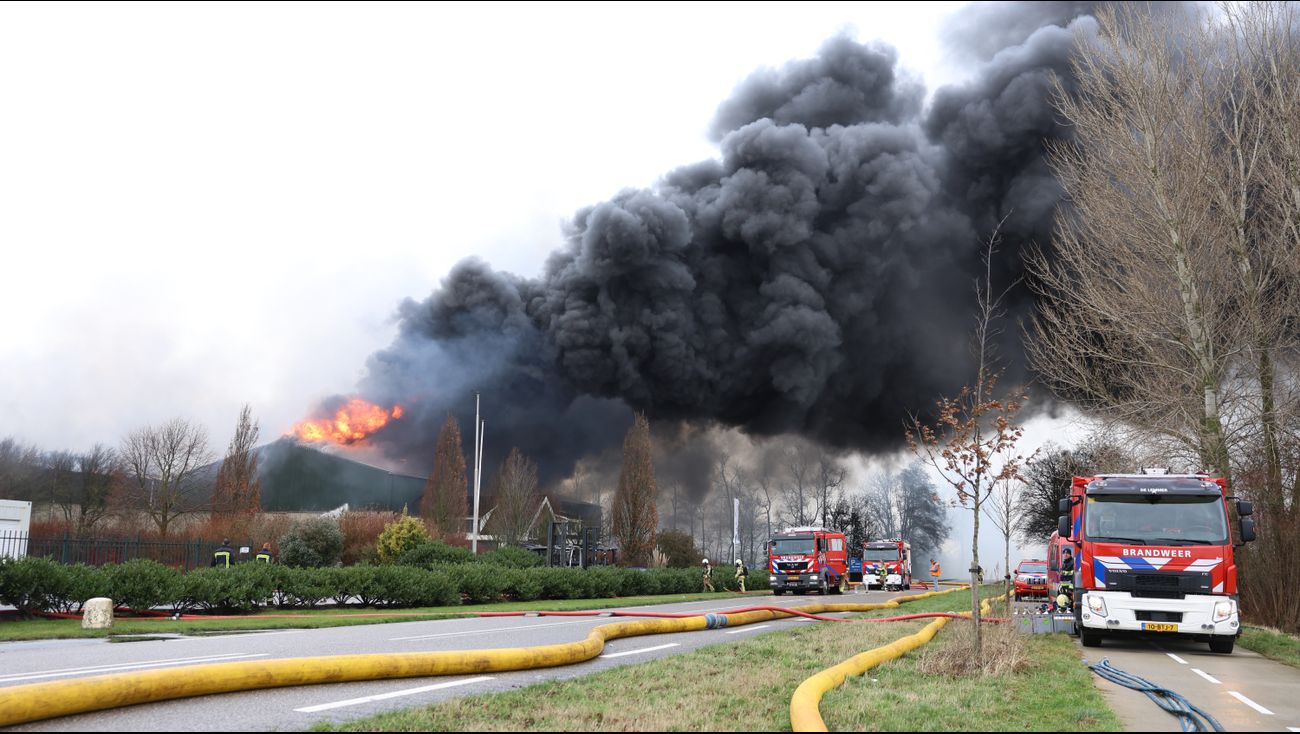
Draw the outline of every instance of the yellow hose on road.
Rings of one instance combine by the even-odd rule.
[[[598,657],[607,641],[621,638],[740,626],[795,616],[783,612],[755,611],[730,614],[709,614],[686,618],[624,621],[596,626],[583,641],[532,647],[443,652],[361,654],[205,664],[0,688],[0,727],[22,723],[144,703],[247,690],[329,683],[525,670],[579,663]],[[806,613],[859,612],[893,608],[913,601],[954,591],[929,592],[880,603],[818,603],[795,607]]]
[[[901,638],[889,644],[869,650],[811,676],[798,686],[790,701],[790,718],[793,732],[828,732],[818,706],[824,694],[843,684],[849,676],[860,675],[884,662],[898,658],[930,641],[951,619],[943,616],[929,623],[918,632]],[[990,602],[996,599],[984,599],[981,603],[981,614],[990,614]],[[995,598],[1003,599],[1005,595]]]

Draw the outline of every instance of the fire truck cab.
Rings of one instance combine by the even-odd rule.
[[[830,593],[844,594],[848,586],[848,554],[846,537],[843,533],[820,527],[794,527],[773,535],[769,545],[770,584],[775,595],[781,595],[788,590],[796,594],[804,594],[811,590],[819,591],[824,595]]]
[[[1059,558],[1062,547],[1073,546],[1075,559],[1074,604],[1077,628],[1084,646],[1100,646],[1103,636],[1130,633],[1156,633],[1185,636],[1207,642],[1214,653],[1230,653],[1241,630],[1237,604],[1237,575],[1227,501],[1226,480],[1205,475],[1133,474],[1073,478],[1070,497],[1062,501],[1057,536],[1049,550],[1049,564],[1055,566],[1058,586],[1061,581]],[[1241,542],[1254,540],[1253,508],[1249,502],[1237,501]]]
[[[900,539],[870,541],[863,544],[863,583],[870,589],[881,589],[879,570],[882,565],[886,569],[886,574],[884,586],[886,590],[896,591],[910,589],[912,580],[910,544]]]

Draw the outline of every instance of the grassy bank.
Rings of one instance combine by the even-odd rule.
[[[617,598],[517,602],[394,610],[386,613],[383,609],[337,608],[306,610],[274,610],[232,619],[198,619],[194,620],[146,619],[119,617],[109,630],[83,630],[79,619],[43,619],[23,620],[12,618],[0,620],[0,641],[108,637],[123,635],[190,634],[287,629],[304,629],[467,617],[479,612],[504,611],[556,611],[593,610],[698,601],[717,601],[722,605],[734,600],[738,606],[753,604],[754,598],[771,597],[769,590],[742,595],[735,592],[663,595]]]
[[[806,626],[569,680],[544,683],[508,692],[475,696],[359,720],[337,729],[322,723],[318,731],[699,730],[789,730],[789,699],[800,682],[816,672],[860,652],[919,630],[927,621],[910,621],[875,625],[830,623]],[[920,673],[915,655],[884,665],[828,694],[820,707],[831,730],[931,730],[946,729],[1059,730],[1118,730],[1120,724],[1097,693],[1069,638],[1043,635],[1024,640],[1031,646],[1026,670],[1003,676],[946,677]],[[883,616],[926,611],[965,610],[970,597],[960,592],[862,616]],[[927,647],[951,645],[953,622]],[[1000,592],[988,586],[986,596]]]
[[[1274,629],[1261,627],[1246,626],[1237,644],[1271,659],[1281,662],[1294,667],[1300,668],[1300,638]]]

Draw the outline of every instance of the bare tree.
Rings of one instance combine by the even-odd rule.
[[[86,536],[110,511],[110,500],[120,488],[124,479],[121,462],[114,450],[102,444],[95,444],[89,451],[73,455],[75,473],[59,502],[66,520],[78,537]]]
[[[783,491],[787,519],[792,526],[809,526],[819,514],[817,484],[818,458],[816,449],[810,444],[801,440],[793,440],[782,449]],[[809,503],[813,503],[813,507],[809,508]]]
[[[826,527],[831,527],[828,521],[832,493],[843,485],[846,475],[846,471],[837,457],[824,450],[819,448],[817,452],[816,471],[817,482],[821,492],[820,500],[822,525]]]
[[[495,493],[496,505],[491,520],[492,533],[498,540],[500,546],[517,546],[527,539],[530,524],[539,502],[537,468],[517,447],[512,449],[496,474]]]
[[[959,505],[972,511],[971,601],[974,646],[977,659],[981,649],[979,563],[979,535],[982,506],[999,483],[1019,479],[1021,469],[1030,458],[1018,453],[1016,447],[1024,431],[1015,421],[1026,400],[1024,389],[998,390],[1000,373],[994,346],[1006,290],[994,296],[992,284],[992,263],[999,239],[996,228],[983,251],[985,274],[976,284],[977,308],[973,342],[976,364],[975,385],[964,387],[956,398],[942,398],[936,402],[936,417],[931,425],[915,415],[905,433],[907,444],[917,456],[934,468],[956,491]]]
[[[245,405],[241,410],[235,433],[229,445],[224,459],[218,472],[212,498],[212,513],[219,516],[251,516],[261,512],[261,484],[258,474],[258,458],[255,450],[260,432],[259,424],[251,418],[251,406]]]
[[[171,523],[180,516],[197,510],[202,504],[202,494],[208,487],[200,471],[214,459],[208,447],[207,431],[200,426],[178,417],[159,427],[144,427],[128,434],[119,452],[127,477],[127,493],[132,505],[143,510],[155,524],[160,535],[166,537]]]
[[[34,446],[23,444],[11,437],[0,440],[0,496],[11,499],[32,500],[36,495],[35,485],[40,461],[40,451]]]
[[[451,539],[464,535],[466,528],[468,482],[466,464],[459,425],[454,416],[449,415],[439,433],[435,450],[434,468],[427,482],[421,501],[421,515],[438,539]]]
[[[618,489],[613,502],[614,535],[620,540],[621,562],[625,565],[648,567],[652,560],[658,526],[658,516],[655,499],[657,493],[648,420],[642,414],[638,414],[626,437],[623,452],[623,462]]]

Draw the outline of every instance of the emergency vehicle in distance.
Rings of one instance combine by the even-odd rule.
[[[910,589],[912,581],[910,544],[900,539],[870,541],[863,544],[862,582],[869,589],[881,587],[878,571],[879,566],[884,565],[886,569],[885,590],[896,591]]]
[[[1060,567],[1062,549],[1072,547],[1075,558],[1074,609],[1076,625],[1083,646],[1097,647],[1105,635],[1145,632],[1185,636],[1207,642],[1214,653],[1231,653],[1241,629],[1238,614],[1237,570],[1229,518],[1226,480],[1203,474],[1176,475],[1153,473],[1073,478],[1069,498],[1061,500],[1058,529],[1049,546],[1049,571],[1055,592],[1062,582]],[[1236,500],[1237,513],[1241,517],[1239,535],[1242,543],[1255,540],[1252,503]]]
[[[1017,566],[1014,577],[1014,597],[1017,602],[1025,597],[1036,596],[1049,597],[1048,564],[1046,560],[1022,560]]]
[[[775,595],[781,595],[788,590],[800,595],[812,590],[819,591],[824,595],[830,593],[842,594],[848,589],[848,554],[846,537],[843,533],[820,527],[793,527],[773,535],[769,543],[769,566],[771,587]]]

